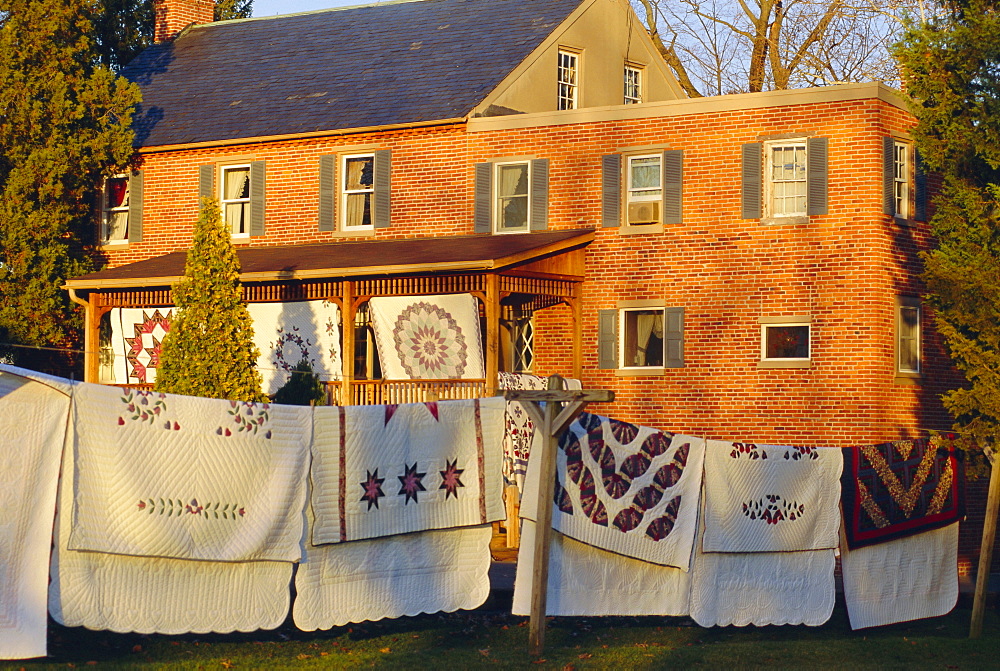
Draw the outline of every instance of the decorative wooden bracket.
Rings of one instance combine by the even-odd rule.
[[[535,426],[536,435],[540,435],[542,439],[534,442],[533,449],[541,449],[541,455],[536,462],[540,467],[538,494],[536,532],[534,540],[534,563],[531,568],[532,582],[529,639],[529,655],[540,656],[543,650],[549,562],[549,547],[552,531],[551,527],[557,443],[562,434],[590,402],[609,402],[614,400],[614,392],[610,390],[563,390],[563,378],[554,375],[548,377],[548,390],[510,390],[505,393],[505,399],[520,401],[531,416]]]

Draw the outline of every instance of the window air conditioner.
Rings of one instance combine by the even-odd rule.
[[[627,219],[627,224],[648,224],[660,222],[660,203],[656,201],[643,202],[631,203],[628,206]]]

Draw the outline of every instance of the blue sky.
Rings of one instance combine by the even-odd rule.
[[[320,10],[340,6],[367,4],[375,0],[253,0],[253,17],[272,16],[278,14],[287,14],[299,12]]]

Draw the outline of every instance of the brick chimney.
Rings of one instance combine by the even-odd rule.
[[[154,42],[159,43],[171,40],[190,24],[198,24],[209,23],[214,20],[214,0],[154,0],[155,20]]]

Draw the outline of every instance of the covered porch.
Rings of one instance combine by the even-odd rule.
[[[580,287],[584,274],[584,248],[595,238],[592,229],[581,229],[513,235],[485,235],[387,240],[368,240],[274,247],[246,247],[238,249],[244,300],[247,304],[328,301],[339,306],[341,361],[340,379],[325,382],[328,403],[347,405],[400,403],[490,396],[496,394],[499,371],[532,372],[531,344],[534,313],[560,305],[568,306],[572,315],[572,329],[565,339],[572,352],[572,371],[557,371],[579,378],[581,366],[581,320]],[[367,304],[372,298],[442,295],[467,294],[478,300],[485,377],[456,379],[386,379],[380,373],[369,326]],[[183,274],[186,251],[179,251],[72,279],[64,285],[74,301],[85,307],[85,381],[101,382],[101,320],[115,308],[160,309],[174,306],[171,287]],[[135,387],[152,386],[147,382],[115,380],[115,385]]]

